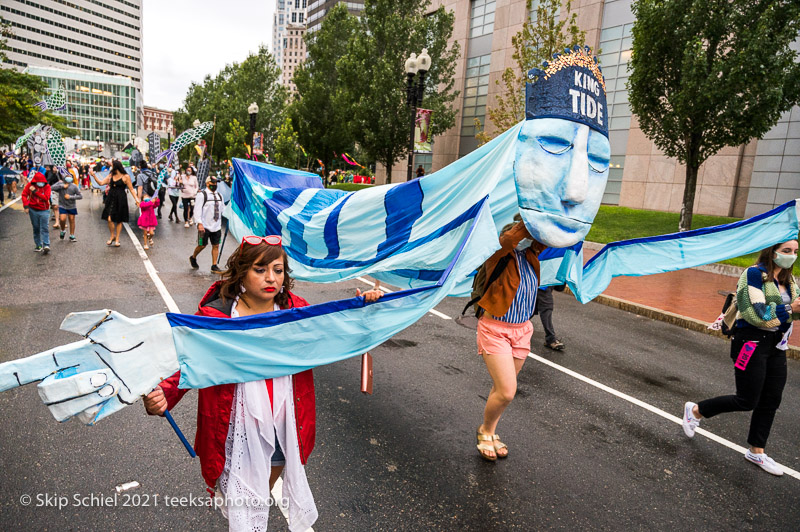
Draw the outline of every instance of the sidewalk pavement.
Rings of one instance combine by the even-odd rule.
[[[715,265],[710,268],[704,267],[639,277],[620,277],[614,278],[607,289],[593,301],[697,331],[722,337],[721,333],[710,330],[706,327],[720,315],[727,292],[735,292],[739,275],[743,269]],[[800,358],[800,334],[793,334],[790,338],[788,355],[793,358]],[[584,260],[587,260],[602,248],[601,244],[587,242],[584,249]]]

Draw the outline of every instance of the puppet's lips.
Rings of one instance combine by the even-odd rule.
[[[585,228],[587,226],[591,226],[591,222],[570,217],[550,212],[546,212],[536,209],[521,207],[521,210],[530,211],[546,217],[561,228],[570,231],[578,231]]]

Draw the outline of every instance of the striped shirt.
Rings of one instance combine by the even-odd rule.
[[[523,323],[529,320],[534,311],[538,286],[538,281],[533,266],[527,261],[525,249],[521,251],[515,249],[516,261],[520,277],[520,283],[510,307],[506,314],[500,317],[493,317],[497,320],[509,323]]]

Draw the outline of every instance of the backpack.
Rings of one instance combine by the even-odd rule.
[[[472,289],[470,296],[470,300],[465,306],[461,314],[463,318],[470,306],[474,305],[475,311],[475,317],[479,318],[485,310],[477,304],[484,295],[489,286],[496,281],[505,269],[507,264],[512,258],[512,253],[509,253],[500,259],[487,280],[486,277],[486,265],[485,263],[479,267],[473,280]]]

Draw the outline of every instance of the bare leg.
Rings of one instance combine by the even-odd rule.
[[[70,232],[70,236],[74,236],[75,234],[76,220],[75,215],[70,214],[68,217],[69,223]]]
[[[122,227],[122,223],[117,223],[115,229],[115,244],[119,244],[119,238],[121,231]]]
[[[275,483],[284,469],[284,466],[272,466],[271,469],[269,484],[270,491],[271,491]]]
[[[212,264],[216,264],[218,263],[219,253],[219,245],[212,245],[212,251],[211,249],[212,257]]]
[[[192,257],[197,258],[197,257],[201,251],[202,252],[205,248],[207,246],[196,246],[196,247],[192,255]],[[212,250],[213,252],[213,248],[212,246]]]
[[[60,214],[59,217],[59,222],[60,230],[63,231],[65,230],[67,221],[67,215],[65,214]]]
[[[110,234],[109,239],[107,243],[107,245],[109,245],[113,242],[114,238],[114,233],[115,229],[114,225],[109,216],[109,219],[107,219],[107,222]]]
[[[516,359],[509,355],[491,355],[483,353],[483,357],[493,381],[493,385],[490,391],[485,408],[483,424],[478,429],[481,433],[492,435],[496,432],[496,428],[502,414],[515,396],[517,388],[517,375],[524,365],[525,359]],[[507,449],[504,449],[502,454],[507,454]]]

